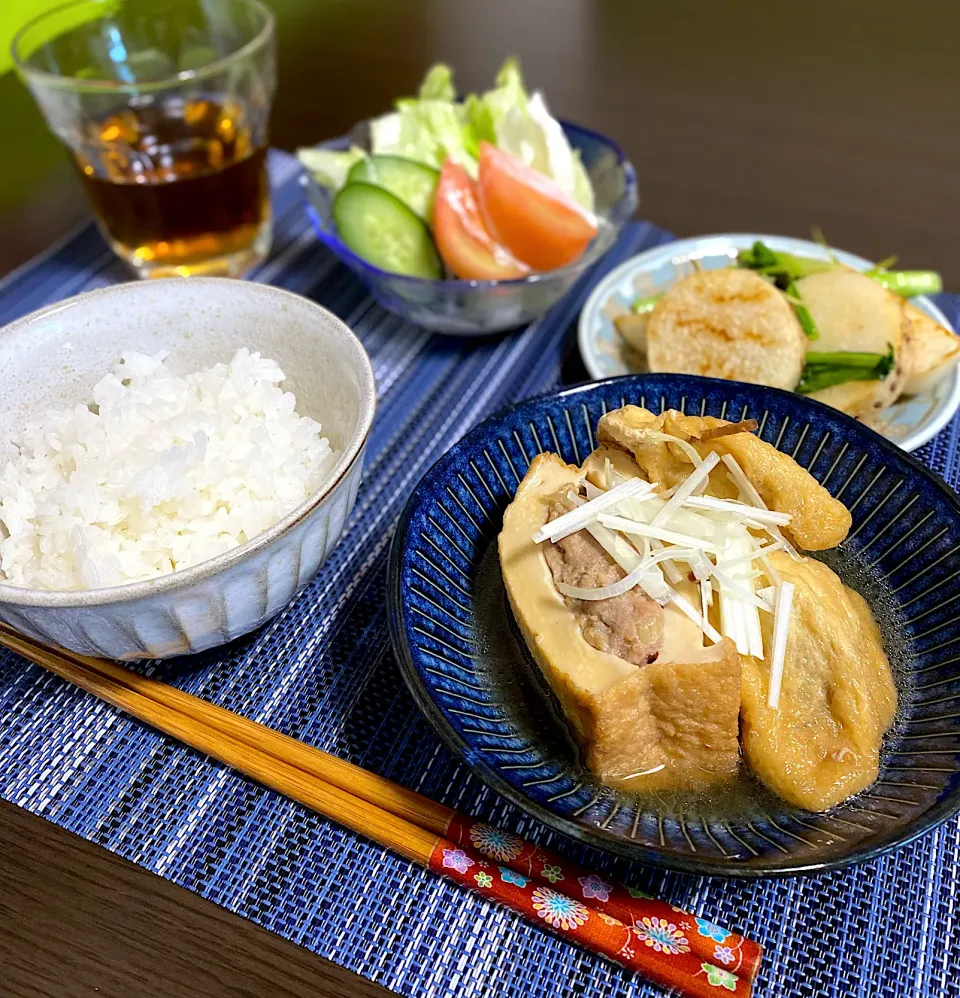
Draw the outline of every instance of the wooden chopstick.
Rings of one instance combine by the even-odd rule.
[[[0,642],[86,691],[198,750],[252,777],[270,788],[300,801],[362,835],[379,840],[389,837],[391,847],[409,859],[422,863],[427,862],[438,840],[437,834],[377,807],[258,748],[144,693],[98,669],[91,668],[77,656],[47,648],[19,635],[0,624]],[[195,699],[161,683],[147,680],[146,689],[164,694],[165,699],[175,699],[168,694]],[[135,673],[101,660],[90,660],[133,679]]]
[[[481,874],[475,873],[476,884],[463,876],[471,866],[489,866],[490,852],[484,855],[471,847],[468,831],[481,827],[500,836],[495,842],[519,843],[526,849],[505,859],[516,871],[524,864],[532,875],[534,856],[545,857],[539,867],[553,871],[550,882],[584,872],[517,838],[481,825],[451,809],[317,749],[112,662],[46,647],[0,623],[0,642],[83,689],[277,791],[298,800],[322,814],[410,859],[476,890]],[[630,931],[612,916],[602,890],[582,892],[598,899],[590,905],[569,901],[596,915],[592,906],[608,912],[590,923],[595,939],[582,931],[576,940],[664,984],[690,994],[717,994],[706,968],[715,976],[728,974],[726,970],[696,960],[714,955],[705,951],[706,937],[696,953],[678,952],[665,968],[663,958],[635,944],[641,960],[625,959],[624,944],[611,949],[611,922]],[[746,939],[735,944],[738,976],[729,973],[726,990],[734,981],[738,994],[746,994],[760,957],[759,946]],[[514,875],[511,880],[479,892],[502,902],[530,918],[528,898],[518,895],[517,880],[527,881]],[[637,908],[661,902],[630,900],[629,925],[635,926],[650,919],[637,917]],[[454,828],[463,836],[456,843],[444,837]],[[671,922],[679,922],[684,916],[669,908]],[[612,888],[594,875],[584,875],[604,888]],[[661,921],[654,915],[654,929]],[[557,865],[543,865],[553,859]]]
[[[460,845],[472,845],[484,836],[484,826],[471,817],[355,765],[284,734],[105,659],[97,659],[58,649],[55,655],[79,665],[239,741],[263,751],[361,799]],[[652,898],[637,898],[620,884],[605,884],[599,895],[592,898],[590,906],[630,924],[641,922],[644,917],[676,921],[677,910]],[[762,958],[762,948],[752,940],[714,925],[708,936],[696,932],[690,940],[691,950],[712,961],[717,950],[716,934],[722,937],[722,945],[734,955],[729,969],[748,980],[755,980]],[[559,871],[566,884],[578,884],[593,874],[548,851],[512,836],[507,837],[521,849],[515,856],[502,853],[496,858],[519,871],[552,886],[559,881],[538,876],[546,868]],[[44,649],[0,622],[0,641],[12,641]],[[126,711],[124,704],[113,703]]]
[[[385,809],[438,835],[445,835],[456,811],[340,758],[159,681],[135,672],[109,660],[84,656],[67,650],[50,648],[32,640],[0,622],[0,642],[12,648],[15,642],[25,649],[44,650],[59,660],[97,674],[109,683],[122,685],[142,697],[163,705],[205,726],[276,757],[330,784]],[[27,658],[33,658],[27,651],[14,648]],[[121,709],[127,710],[126,706],[110,701]],[[84,687],[98,697],[99,691]],[[79,685],[79,680],[64,676]]]

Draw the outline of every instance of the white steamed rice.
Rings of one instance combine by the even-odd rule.
[[[46,590],[79,590],[146,580],[193,565],[240,545],[280,520],[308,497],[332,469],[336,457],[316,420],[297,415],[295,395],[278,387],[285,377],[277,363],[241,348],[231,360],[180,378],[165,365],[165,354],[128,353],[92,390],[92,406],[78,405],[29,424],[19,444],[19,455],[0,472],[0,582]]]

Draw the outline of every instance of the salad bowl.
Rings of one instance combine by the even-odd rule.
[[[300,180],[307,202],[307,209],[319,239],[360,278],[371,295],[382,307],[432,331],[467,337],[485,336],[524,325],[546,312],[612,245],[623,226],[630,220],[638,204],[636,173],[615,141],[582,127],[562,122],[563,130],[573,149],[578,151],[594,190],[599,232],[582,256],[566,267],[513,280],[487,281],[448,279],[432,280],[402,275],[382,270],[358,256],[340,240],[333,216],[333,193],[303,170]],[[369,123],[363,122],[345,136],[317,145],[317,149],[342,152],[354,146],[369,148]]]
[[[809,398],[771,388],[689,376],[660,374],[615,378],[521,403],[488,419],[451,448],[420,482],[401,517],[392,547],[388,579],[390,632],[401,669],[415,700],[446,743],[481,780],[532,816],[572,838],[648,865],[690,873],[750,878],[816,872],[866,861],[910,841],[960,811],[960,671],[952,649],[960,637],[960,573],[953,566],[960,533],[960,500],[950,488],[896,445],[849,417]],[[744,773],[740,786],[725,794],[637,794],[603,786],[587,769],[513,619],[500,573],[496,544],[504,512],[534,455],[549,450],[578,465],[595,446],[595,429],[600,416],[627,403],[736,420],[756,418],[760,437],[797,461],[852,512],[853,528],[840,546],[822,557],[872,605],[898,687],[899,710],[881,748],[879,778],[870,788],[822,814],[789,805]]]

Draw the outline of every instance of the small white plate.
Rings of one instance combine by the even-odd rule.
[[[690,272],[693,259],[701,267],[709,269],[728,266],[735,260],[738,250],[749,247],[759,239],[775,250],[822,259],[829,258],[823,247],[807,240],[756,234],[723,234],[680,240],[654,248],[628,260],[607,275],[592,292],[581,312],[578,339],[580,351],[589,374],[597,379],[643,371],[640,357],[623,341],[613,325],[613,317],[627,311],[634,300],[666,290],[674,281]],[[913,451],[929,440],[949,422],[960,405],[960,368],[956,370],[927,393],[902,399],[882,412],[872,423],[875,429],[906,451]],[[912,303],[948,329],[953,329],[944,315],[927,297],[912,298]],[[839,261],[859,270],[869,269],[873,264],[862,258],[839,250],[831,250]]]

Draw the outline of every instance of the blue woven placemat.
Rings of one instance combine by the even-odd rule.
[[[343,318],[360,336],[372,359],[381,399],[359,500],[342,540],[318,576],[287,611],[263,630],[222,650],[161,665],[155,673],[166,681],[385,775],[453,806],[495,821],[658,895],[755,936],[767,949],[757,995],[911,998],[958,995],[960,826],[954,821],[899,852],[856,870],[815,878],[746,883],[655,874],[564,842],[492,795],[451,756],[418,713],[401,682],[386,634],[384,595],[386,554],[393,525],[411,489],[434,460],[478,420],[507,403],[557,386],[583,299],[599,275],[644,248],[670,240],[668,234],[645,222],[629,227],[604,262],[549,314],[522,333],[475,343],[431,335],[382,311],[312,237],[301,201],[293,158],[274,152],[270,157],[277,227],[273,255],[254,277],[311,296]],[[0,654],[0,795],[405,996],[535,998],[582,995],[655,996],[659,990],[376,847],[138,723],[11,654]],[[128,277],[90,225],[0,283],[0,325],[52,301]],[[960,480],[957,419],[918,455],[953,485]],[[960,316],[960,297],[944,295],[937,301],[954,323]]]

